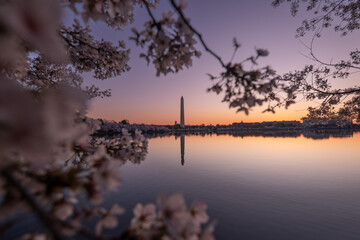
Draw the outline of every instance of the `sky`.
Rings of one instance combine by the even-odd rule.
[[[184,96],[185,106],[185,121],[186,125],[205,124],[230,124],[234,122],[241,122],[297,120],[306,115],[308,105],[316,106],[318,102],[306,102],[299,98],[297,103],[288,109],[278,109],[275,114],[269,113],[261,113],[266,106],[253,109],[247,117],[244,113],[236,113],[236,108],[229,109],[228,104],[221,101],[223,96],[205,92],[212,85],[206,73],[217,74],[222,70],[216,59],[203,50],[202,45],[197,45],[202,54],[200,59],[194,58],[192,67],[175,74],[170,74],[156,78],[156,71],[152,65],[147,66],[146,61],[138,56],[144,50],[137,47],[133,41],[128,40],[133,26],[139,29],[149,18],[144,8],[135,8],[135,22],[119,31],[114,31],[101,22],[89,22],[96,38],[102,38],[115,42],[125,40],[127,47],[131,49],[130,62],[131,70],[118,77],[102,81],[93,79],[90,73],[83,75],[87,83],[93,83],[103,89],[112,89],[112,97],[92,100],[88,113],[90,117],[116,121],[126,119],[133,123],[158,124],[173,124],[180,121],[180,97]],[[260,66],[269,65],[279,73],[285,73],[290,71],[299,70],[307,63],[314,63],[305,56],[309,53],[304,44],[309,44],[312,37],[311,33],[300,39],[295,37],[296,30],[308,13],[301,11],[297,17],[291,17],[289,4],[284,4],[277,8],[271,7],[271,0],[188,0],[188,5],[184,12],[187,17],[191,19],[191,24],[199,31],[210,48],[223,58],[225,62],[229,61],[233,52],[232,40],[235,36],[242,45],[234,59],[240,61],[255,53],[255,48],[263,48],[269,50],[270,55],[259,62]],[[342,37],[330,30],[322,32],[322,37],[316,40],[314,44],[314,51],[320,59],[328,61],[346,58],[349,51],[355,49],[360,35],[356,32],[346,37]],[[167,0],[161,0],[160,4],[155,12],[155,17],[159,19],[161,12],[172,10]],[[354,85],[356,81],[355,77],[350,79],[334,82],[333,87],[345,87]]]

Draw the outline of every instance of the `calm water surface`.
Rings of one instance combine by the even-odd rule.
[[[119,191],[108,195],[104,204],[106,208],[116,203],[126,208],[127,212],[119,218],[120,222],[119,228],[105,231],[105,233],[118,233],[130,223],[133,208],[137,202],[146,203],[155,202],[158,193],[183,193],[189,205],[194,200],[204,200],[208,205],[208,212],[211,218],[219,222],[214,232],[217,239],[261,239],[344,240],[360,240],[360,132],[341,137],[322,139],[312,139],[296,133],[294,137],[266,137],[258,136],[236,137],[228,135],[168,137],[150,139],[147,157],[141,164],[135,165],[128,162],[122,169],[123,184],[119,187]],[[34,218],[29,217],[10,231],[4,239],[13,239],[24,231],[31,231],[34,226]],[[94,225],[97,221],[93,221],[90,225]]]
[[[194,136],[154,138],[149,140],[149,152],[145,161],[138,165],[127,163],[123,168],[123,184],[117,192],[108,196],[105,205],[111,205],[116,202],[125,207],[128,212],[120,219],[122,227],[128,224],[132,215],[132,209],[137,202],[147,203],[154,202],[158,193],[183,193],[189,204],[193,200],[202,200],[208,203],[208,212],[211,218],[218,221],[215,233],[216,239],[360,239],[360,133],[354,133],[352,137],[321,139],[316,140],[300,136],[295,138],[271,137],[262,137],[204,136]],[[181,141],[185,147],[181,150]]]

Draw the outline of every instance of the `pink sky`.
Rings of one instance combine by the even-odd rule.
[[[211,83],[206,73],[218,74],[221,69],[217,61],[211,56],[199,45],[198,49],[202,51],[202,58],[193,60],[193,67],[179,73],[160,77],[156,77],[154,67],[146,65],[145,61],[137,56],[143,51],[132,42],[127,40],[132,26],[139,28],[148,18],[144,9],[138,9],[135,13],[135,23],[121,31],[113,31],[99,23],[91,23],[94,34],[99,38],[109,39],[115,42],[124,39],[131,50],[130,71],[117,78],[101,81],[93,80],[90,75],[84,75],[88,82],[95,83],[102,88],[112,88],[112,94],[110,98],[93,100],[89,112],[90,117],[119,121],[126,118],[132,123],[163,124],[172,124],[180,119],[180,97],[184,95],[185,103],[185,118],[186,124],[226,124],[242,121],[246,122],[280,120],[298,120],[307,113],[308,102],[300,101],[296,104],[291,106],[289,110],[279,109],[276,114],[268,113],[261,114],[262,109],[254,109],[248,117],[243,113],[235,113],[237,109],[229,109],[227,104],[220,102],[223,96],[205,92]],[[242,45],[235,58],[240,61],[254,53],[254,48],[264,48],[270,50],[270,55],[259,63],[263,66],[270,65],[281,74],[293,70],[299,69],[307,63],[313,63],[302,54],[308,54],[307,50],[295,36],[295,30],[300,24],[304,17],[304,13],[294,18],[290,15],[289,6],[285,4],[278,8],[273,8],[268,0],[258,1],[248,0],[244,1],[232,0],[225,1],[215,0],[191,0],[184,14],[191,18],[191,22],[202,34],[208,45],[226,61],[230,60],[233,49],[231,44],[234,36]],[[321,38],[315,41],[315,52],[321,59],[331,61],[347,57],[348,52],[357,47],[359,33],[354,33],[344,38],[331,31],[326,31]],[[334,87],[344,87],[356,84],[356,78],[334,82]],[[170,9],[167,1],[163,1],[156,13],[157,17],[163,11]],[[301,39],[306,44],[310,43],[312,33]]]

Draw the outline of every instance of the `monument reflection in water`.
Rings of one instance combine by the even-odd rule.
[[[185,157],[184,159],[185,153],[185,135],[184,133],[180,135],[180,147],[181,159],[181,165],[184,165],[185,163]],[[177,140],[177,139],[179,136],[179,135],[175,135],[175,140]]]
[[[185,151],[185,136],[183,133],[180,138],[181,146],[181,165],[184,165],[185,163],[184,157]]]

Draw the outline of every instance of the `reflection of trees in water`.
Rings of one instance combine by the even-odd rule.
[[[353,137],[353,134],[355,131],[347,129],[335,130],[308,130],[308,129],[302,132],[304,137],[314,139],[319,139],[338,138],[344,138]]]
[[[350,129],[332,130],[305,129],[303,130],[289,130],[291,131],[286,130],[282,131],[277,130],[273,131],[269,130],[252,132],[235,132],[220,134],[218,135],[228,135],[236,137],[261,136],[264,137],[278,137],[285,138],[287,137],[294,138],[302,136],[306,137],[304,138],[317,139],[341,138],[353,137],[354,130],[348,130]]]
[[[358,130],[348,129],[310,129],[278,130],[268,130],[262,129],[260,130],[233,131],[211,132],[212,133],[206,132],[193,132],[189,133],[185,132],[181,133],[177,132],[178,133],[168,133],[156,134],[144,135],[148,138],[153,138],[171,136],[175,136],[175,138],[187,135],[190,136],[210,136],[214,135],[218,136],[227,135],[235,137],[252,137],[256,136],[263,137],[276,137],[285,138],[287,137],[294,138],[302,136],[306,137],[304,138],[317,139],[342,138],[353,137],[354,132],[359,132]]]
[[[230,135],[236,137],[242,137],[253,136],[272,137],[296,137],[294,138],[301,136],[301,131],[299,130],[296,130],[292,131],[272,131],[246,132],[240,132],[226,133],[226,135]]]

